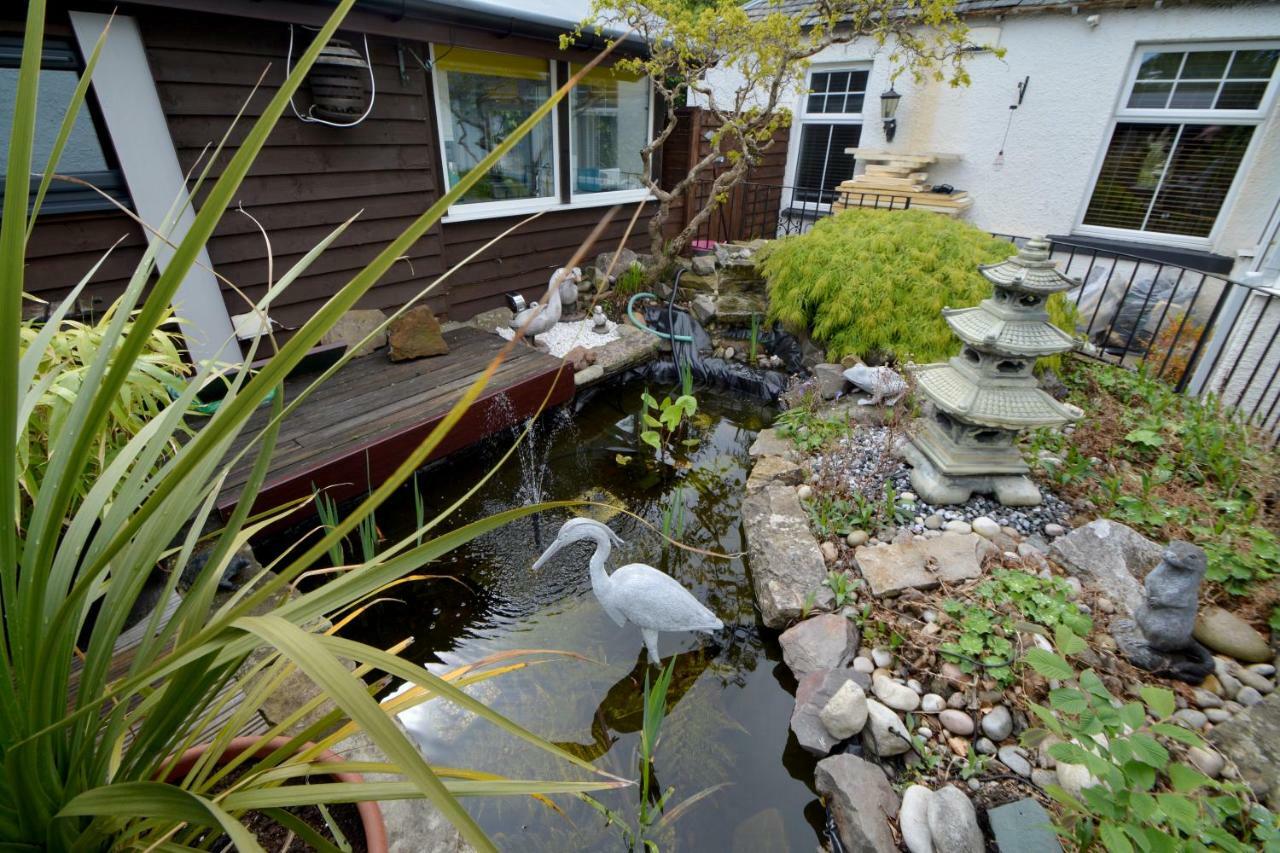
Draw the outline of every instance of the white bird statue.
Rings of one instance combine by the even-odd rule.
[[[610,575],[605,573],[605,565],[613,545],[623,545],[623,541],[607,525],[589,518],[574,518],[562,526],[553,542],[533,565],[536,571],[562,548],[575,541],[589,540],[595,543],[595,549],[589,563],[590,577],[593,591],[606,613],[621,627],[630,622],[640,627],[650,662],[660,666],[657,643],[659,631],[699,631],[710,633],[724,628],[722,621],[670,576],[648,565],[634,563],[620,567]]]
[[[569,269],[559,268],[553,273],[549,282],[549,298],[547,304],[543,305],[536,301],[531,303],[529,307],[517,313],[509,323],[510,328],[518,333],[523,327],[525,336],[532,342],[536,336],[549,330],[558,323],[562,315],[562,303],[560,285],[565,278],[576,275],[580,278],[581,274],[578,268]]]

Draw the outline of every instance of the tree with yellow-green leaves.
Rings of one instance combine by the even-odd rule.
[[[685,249],[701,227],[774,142],[776,132],[790,125],[790,111],[783,104],[804,87],[809,59],[830,45],[865,39],[887,52],[897,74],[908,73],[918,80],[933,79],[957,86],[969,83],[963,62],[968,28],[955,12],[955,0],[816,0],[800,14],[786,12],[778,0],[749,14],[737,0],[594,0],[586,23],[561,39],[565,48],[588,31],[619,30],[633,32],[650,46],[646,56],[621,59],[616,66],[624,72],[649,76],[655,85],[664,124],[642,151],[646,185],[659,204],[648,224],[652,253],[669,262]],[[710,148],[673,187],[664,188],[653,168],[654,157],[678,126],[677,107],[697,102],[711,114]],[[663,233],[672,209],[696,184],[713,176],[706,202],[670,241]],[[717,174],[714,167],[724,161],[730,166]],[[725,83],[713,87],[710,76]]]

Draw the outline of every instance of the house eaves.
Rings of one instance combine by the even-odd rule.
[[[1194,6],[1218,6],[1263,5],[1253,0],[1147,0],[1141,3],[1130,0],[959,0],[955,4],[955,12],[962,17],[998,16],[1050,12],[1065,12],[1074,14],[1087,9],[1138,9],[1142,8],[1167,9]],[[773,12],[782,12],[790,16],[804,16],[816,5],[812,0],[750,0],[743,7],[753,18],[760,18]]]

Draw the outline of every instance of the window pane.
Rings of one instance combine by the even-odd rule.
[[[1260,81],[1253,82],[1228,82],[1224,83],[1216,104],[1215,109],[1256,109],[1260,104],[1268,83]]]
[[[826,96],[819,94],[812,94],[808,97],[807,112],[822,113],[825,109]]]
[[[1220,79],[1223,75],[1231,55],[1231,51],[1196,51],[1187,53],[1186,61],[1180,74],[1180,79]]]
[[[1269,78],[1273,72],[1280,54],[1280,49],[1268,49],[1266,50],[1246,50],[1236,51],[1228,77],[1233,78]]]
[[[1253,133],[1252,126],[1230,125],[1189,125],[1184,125],[1144,230],[1164,233],[1204,237],[1209,235]]]
[[[40,74],[32,165],[33,172],[44,172],[59,130],[79,78],[75,71],[45,69]],[[105,171],[110,168],[87,107],[82,106],[56,168],[59,173],[68,174]],[[0,68],[0,177],[4,174],[7,162],[19,71],[15,68]]]
[[[1169,103],[1169,108],[1212,108],[1220,84],[1215,82],[1179,82]]]
[[[1138,80],[1173,80],[1177,75],[1183,57],[1183,53],[1168,53],[1150,52],[1144,54],[1140,64],[1138,75]]]
[[[1158,185],[1179,127],[1175,124],[1144,124],[1118,123],[1110,140],[1083,222],[1088,225],[1141,230],[1150,204]]]
[[[865,70],[855,71],[850,72],[850,91],[861,92],[865,92],[868,78],[869,72]]]
[[[798,203],[831,203],[836,195],[834,189],[840,182],[853,178],[854,156],[845,153],[845,149],[857,147],[860,137],[861,125],[837,125],[804,123],[801,130],[800,152],[797,167],[793,200]]]
[[[826,92],[828,89],[828,81],[830,74],[823,72],[814,72],[811,76],[811,84],[810,88],[815,92]]]
[[[832,92],[844,92],[848,91],[848,72],[834,72],[829,74],[830,80],[827,91]]]
[[[849,113],[857,114],[862,112],[864,101],[864,95],[860,93],[854,93],[846,96],[844,104],[844,112]]]
[[[589,73],[571,92],[571,127],[574,163],[573,186],[574,193],[591,193],[644,188],[641,150],[650,139],[650,91],[648,79],[606,69],[597,69]]]
[[[1164,108],[1167,104],[1172,87],[1171,83],[1135,83],[1134,87],[1127,104],[1128,108]]]
[[[546,61],[454,47],[446,50],[435,65],[438,77],[439,99],[438,110],[449,184],[453,185],[501,143],[519,124],[529,117],[551,94],[549,66]],[[464,203],[554,197],[554,145],[550,116],[531,131],[460,200]]]

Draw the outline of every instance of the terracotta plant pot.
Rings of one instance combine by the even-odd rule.
[[[387,853],[388,844],[385,826],[380,808],[376,802],[359,802],[355,804],[362,823],[366,845],[370,853]],[[232,739],[224,751],[224,761],[237,757],[246,752],[267,754],[289,743],[289,738],[277,737],[267,740],[257,737],[243,736]],[[208,748],[208,744],[195,746],[183,753],[168,775],[169,782],[177,781],[187,774]],[[336,781],[348,783],[360,783],[364,780],[360,774],[338,772],[325,774]],[[333,764],[340,763],[345,759],[326,749],[317,757],[321,762]]]

